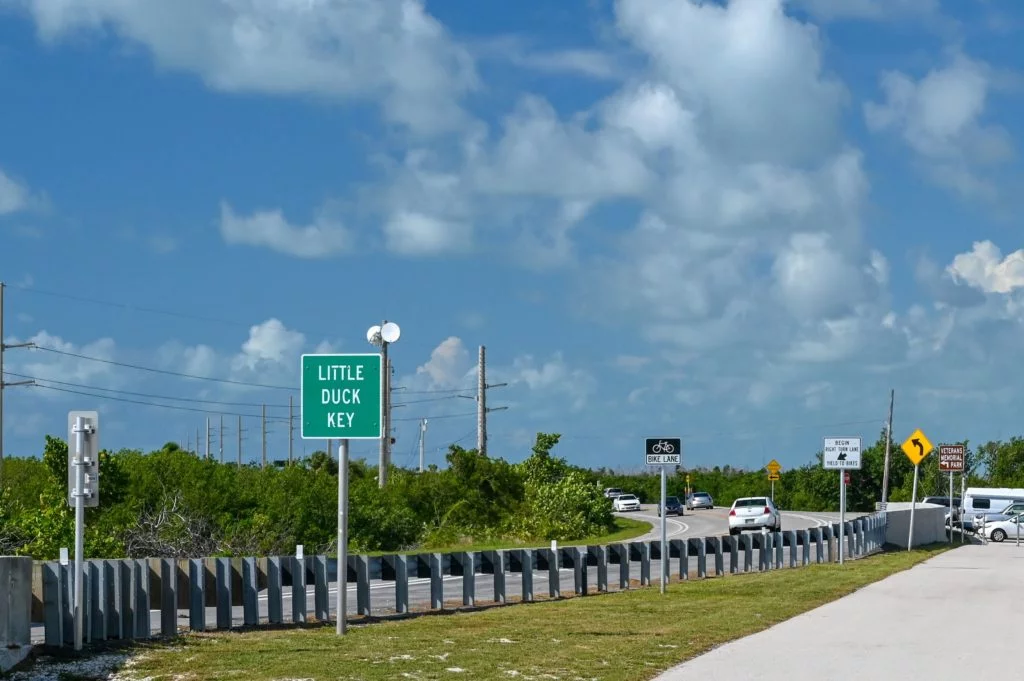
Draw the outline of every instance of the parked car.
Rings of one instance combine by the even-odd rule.
[[[689,510],[694,510],[699,508],[712,509],[714,508],[714,503],[711,495],[705,492],[695,492],[690,494],[686,498],[686,505]]]
[[[999,512],[979,514],[974,517],[972,525],[985,525],[1008,520],[1019,514],[1024,513],[1024,501],[1016,501],[1003,508]]]
[[[665,504],[665,516],[673,515],[684,516],[684,511],[683,505],[680,501],[677,496],[667,496]],[[661,506],[659,502],[658,509],[658,516],[662,516]]]
[[[728,518],[729,531],[731,535],[736,535],[745,530],[760,530],[764,528],[774,531],[782,531],[781,514],[769,497],[749,497],[735,500],[730,510]]]
[[[962,509],[964,529],[969,530],[974,530],[980,525],[982,520],[989,521],[1009,514],[1009,509],[1017,503],[1024,502],[1024,489],[1018,488],[967,488],[964,496]]]
[[[638,511],[642,509],[638,498],[632,494],[621,494],[613,500],[613,511],[617,512]]]
[[[1005,519],[992,522],[986,522],[978,528],[979,534],[994,542],[1001,542],[1009,538],[1016,540],[1019,531],[1024,539],[1024,529],[1019,526],[1024,523],[1024,517],[1018,514]]]
[[[950,505],[950,497],[946,496],[928,496],[923,499],[921,503],[933,504],[949,509]],[[953,497],[952,517],[954,522],[959,522],[962,500],[958,497]],[[945,523],[948,527],[950,523],[950,513],[945,513]]]
[[[604,490],[604,496],[610,499],[614,499],[622,494],[622,489],[618,488],[611,487]]]

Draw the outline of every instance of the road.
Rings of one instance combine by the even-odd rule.
[[[668,517],[668,539],[727,535],[727,508],[688,512],[683,517]],[[370,611],[373,616],[395,614],[395,582],[373,579],[370,585]],[[783,511],[783,531],[819,527],[838,520],[838,513],[797,513]],[[427,610],[430,602],[430,578],[411,578],[408,582],[410,608],[414,611]],[[647,505],[640,511],[616,515],[652,522],[652,531],[631,541],[660,539],[660,522],[654,505]],[[445,576],[443,580],[446,608],[462,607],[462,576]],[[494,598],[493,575],[479,573],[475,578],[476,605],[492,603]],[[546,570],[533,572],[533,589],[535,600],[546,599],[549,593],[549,576]],[[506,593],[509,601],[518,600],[523,591],[520,573],[505,573]],[[559,590],[564,593],[574,591],[574,577],[572,569],[561,569],[559,573]],[[286,622],[292,622],[292,593],[290,587],[283,587],[283,613]],[[356,585],[349,584],[346,610],[352,617],[357,616]],[[609,590],[619,590],[619,565],[608,565]],[[311,583],[307,590],[307,620],[312,621],[315,610],[313,587]],[[337,583],[332,581],[329,587],[331,618],[336,616]],[[260,622],[265,623],[268,616],[266,591],[259,593]],[[651,559],[651,584],[658,584],[662,561]],[[592,592],[597,583],[597,567],[592,565],[587,571],[587,585]],[[688,561],[689,579],[696,579],[698,572],[698,558],[693,554]],[[233,607],[233,626],[243,626],[243,612],[241,606]],[[160,628],[160,610],[150,610],[152,631],[158,632]],[[207,627],[214,630],[216,621],[216,608],[206,608]],[[640,580],[640,562],[631,562],[630,579]],[[183,628],[188,626],[189,616],[188,610],[179,610],[179,625]],[[671,559],[669,568],[671,576],[678,576],[680,569],[679,559]],[[33,628],[33,640],[42,641],[43,631],[40,625]],[[760,552],[753,550],[753,571],[757,570]],[[726,572],[731,571],[730,556],[725,554],[723,567]],[[714,560],[710,555],[706,566],[710,575],[714,573]],[[789,566],[789,548],[784,549],[784,565]],[[744,557],[741,552],[737,571],[742,573]],[[333,565],[329,568],[332,578],[336,570]],[[847,514],[850,520],[862,514]]]

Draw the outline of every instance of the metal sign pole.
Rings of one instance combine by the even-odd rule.
[[[961,508],[960,512],[961,518],[961,544],[965,543],[965,534],[964,523],[965,515],[963,506],[965,493],[966,478],[967,474],[965,470],[961,472]]]
[[[85,493],[85,433],[86,429],[85,420],[81,415],[75,418],[74,428],[75,438],[75,456],[73,460],[75,471],[75,486],[73,492],[75,503],[75,546],[74,587],[74,649],[78,651],[82,650],[84,622],[83,609],[84,553]]]
[[[908,551],[912,550],[913,546],[914,525],[916,506],[916,497],[918,488],[919,474],[919,464],[914,465],[914,472],[912,498],[912,502],[909,526],[908,545]]]
[[[949,507],[950,511],[949,522],[949,542],[953,544],[953,529],[954,525],[953,518],[953,507],[954,509],[953,500],[953,474],[952,470],[949,474]]]
[[[337,540],[338,544],[337,589],[337,610],[336,635],[345,635],[347,628],[347,596],[348,528],[347,524],[348,494],[349,439],[341,439],[339,444],[338,463],[338,517]]]
[[[845,480],[846,470],[839,470],[840,486],[840,517],[839,532],[838,553],[840,565],[844,564],[844,545],[845,523],[846,499],[846,485]]]
[[[771,498],[774,504],[774,496],[775,482],[773,478],[771,481]]]
[[[667,510],[666,506],[667,490],[667,480],[666,465],[661,466],[660,488],[661,496],[661,513],[660,542],[661,546],[660,550],[661,562],[661,585],[660,590],[663,595],[665,593],[669,571],[669,560],[667,554]]]

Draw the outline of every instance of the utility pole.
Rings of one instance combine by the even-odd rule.
[[[222,465],[224,462],[224,437],[225,433],[224,426],[224,420],[223,415],[220,415],[219,420],[219,434],[218,441],[219,457],[219,461]]]
[[[195,453],[197,458],[201,455],[200,446],[201,448],[200,432],[200,428],[197,427],[195,433]]]
[[[267,463],[267,440],[266,417],[266,407],[265,403],[262,407],[261,423],[262,433],[262,468],[266,469]]]
[[[887,439],[885,447],[884,468],[883,472],[882,495],[880,509],[882,511],[886,511],[887,507],[889,480],[891,439],[894,401],[894,389],[891,389],[888,422],[886,434]]]
[[[211,419],[207,416],[206,423],[206,438],[205,459],[210,461],[211,455]]]
[[[486,356],[485,346],[480,345],[478,352],[478,374],[477,397],[477,449],[480,454],[486,456],[486,415],[487,411],[486,402]]]
[[[242,456],[243,452],[242,445],[243,435],[242,418],[239,414],[238,418],[237,431],[237,466],[242,467]]]
[[[425,418],[421,420],[419,444],[419,471],[420,473],[424,472],[425,448],[425,436],[427,429],[428,420]]]
[[[34,381],[28,380],[7,382],[4,378],[4,354],[6,350],[12,349],[33,347],[34,343],[4,344],[5,335],[4,326],[4,294],[5,286],[4,282],[0,281],[0,483],[3,479],[4,453],[4,390],[10,387],[34,385]]]
[[[290,465],[293,461],[293,433],[294,429],[293,422],[294,415],[293,414],[293,396],[289,395],[289,402],[288,425],[288,461]]]
[[[491,408],[487,407],[486,398],[486,391],[491,388],[508,386],[508,383],[486,384],[486,353],[485,346],[481,345],[478,352],[478,378],[476,399],[477,405],[477,451],[486,457],[487,451],[487,413],[494,411],[507,410],[507,406]]]

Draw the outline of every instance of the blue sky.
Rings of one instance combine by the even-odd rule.
[[[6,452],[37,454],[46,433],[64,434],[68,409],[101,409],[103,446],[154,448],[226,419],[224,457],[235,457],[237,417],[243,414],[245,460],[260,456],[258,405],[269,404],[269,456],[286,457],[288,391],[240,383],[298,387],[299,354],[314,351],[366,352],[365,328],[386,318],[400,323],[404,335],[394,346],[396,464],[415,464],[419,418],[428,417],[427,459],[438,464],[448,443],[475,444],[472,392],[477,346],[487,345],[489,381],[509,383],[490,392],[489,442],[490,454],[520,460],[537,430],[564,433],[560,452],[575,463],[639,470],[645,435],[683,436],[685,464],[759,467],[774,456],[788,468],[810,461],[825,435],[877,436],[896,388],[895,436],[902,438],[920,426],[933,441],[994,439],[1019,434],[1024,275],[1021,223],[1024,54],[1019,49],[1024,7],[995,0],[735,0],[725,4],[656,0],[583,0],[476,5],[450,0],[211,0],[207,2],[125,3],[112,0],[0,0],[0,276],[7,284],[5,338],[46,348],[6,352],[7,381],[33,376],[39,386],[6,390]],[[373,443],[357,443],[352,453],[375,457]],[[295,435],[298,454],[320,447]]]

